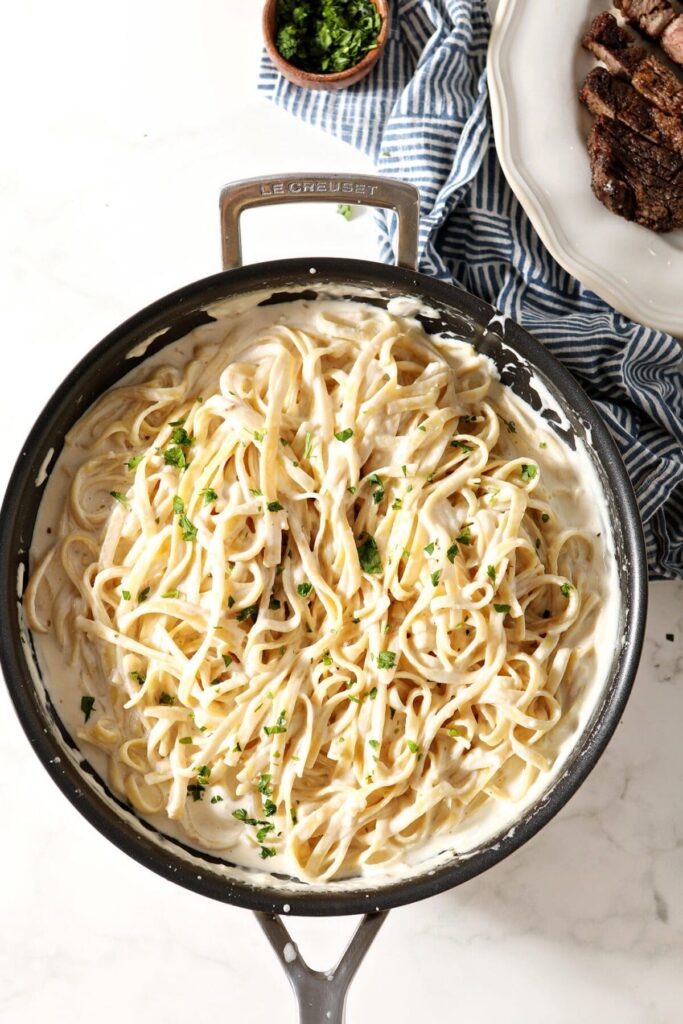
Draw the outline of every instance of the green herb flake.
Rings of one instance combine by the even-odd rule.
[[[258,604],[254,604],[239,611],[237,615],[237,619],[239,622],[243,622],[250,618],[254,623],[258,616],[259,607]]]
[[[274,512],[283,511],[283,507],[281,503],[277,501],[271,501],[267,503],[267,508],[269,512]]]
[[[272,726],[265,726],[264,731],[268,736],[285,733],[287,731],[286,722],[286,712],[282,711],[276,720],[276,723]]]
[[[80,702],[80,709],[84,716],[84,721],[88,722],[95,705],[95,698],[91,696],[82,696]]]
[[[179,517],[178,522],[182,532],[183,539],[187,542],[196,542],[198,531],[196,527],[188,518],[187,515],[184,514]]]
[[[126,496],[121,492],[113,490],[109,492],[114,499],[125,507],[128,507],[128,500]]]
[[[505,614],[511,611],[511,607],[509,604],[500,604],[494,603],[493,607],[494,607],[495,612]]]
[[[335,438],[342,443],[347,441],[354,435],[354,431],[350,428],[347,428],[334,434]]]
[[[362,538],[362,543],[357,547],[357,551],[361,568],[365,572],[369,574],[379,574],[383,571],[383,567],[379,551],[374,537],[369,534],[364,534]]]
[[[390,669],[395,666],[396,658],[395,652],[389,650],[379,651],[377,658],[377,667],[380,669]]]
[[[522,480],[527,481],[534,479],[537,475],[537,469],[536,465],[523,463],[521,467],[520,473]]]

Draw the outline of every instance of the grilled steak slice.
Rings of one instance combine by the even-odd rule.
[[[679,64],[683,65],[683,14],[681,14],[669,25],[663,34],[661,40],[662,47],[671,60]]]
[[[606,116],[622,121],[633,130],[654,142],[668,147],[683,155],[683,124],[677,119],[665,114],[645,101],[628,82],[610,75],[606,68],[596,67],[588,74],[579,96],[593,114]]]
[[[588,143],[592,172],[592,187],[597,198],[611,211],[656,231],[667,231],[683,226],[683,157],[645,139],[620,122],[600,116],[594,122]]]
[[[615,5],[624,15],[627,20],[637,26],[646,35],[657,40],[661,36],[664,30],[673,20],[675,16],[675,12],[668,0],[614,0]]]
[[[595,18],[583,40],[583,45],[605,64],[612,73],[629,79],[637,91],[666,114],[683,119],[683,82],[655,56],[642,47],[632,45],[633,37],[619,25],[611,14],[604,12]]]

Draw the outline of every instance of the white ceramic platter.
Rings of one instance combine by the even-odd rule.
[[[590,168],[585,142],[593,118],[578,100],[578,90],[595,60],[580,44],[586,27],[596,14],[611,7],[608,0],[500,0],[489,47],[488,73],[496,146],[505,175],[548,250],[565,269],[620,312],[641,323],[683,337],[683,229],[661,236],[610,213],[592,194]]]

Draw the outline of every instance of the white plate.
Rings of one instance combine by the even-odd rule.
[[[646,325],[683,337],[683,229],[661,236],[610,213],[593,195],[586,139],[593,119],[577,98],[582,82],[596,60],[581,47],[581,38],[591,18],[611,6],[607,0],[501,0],[491,37],[488,58],[488,75],[497,152],[507,179],[549,251],[566,270],[620,312]]]

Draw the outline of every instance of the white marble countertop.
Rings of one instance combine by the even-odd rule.
[[[0,67],[5,148],[0,177],[0,276],[3,286],[1,405],[5,456],[0,465],[0,488],[33,420],[67,369],[114,325],[161,294],[219,269],[218,190],[226,180],[282,170],[371,170],[362,156],[271,107],[255,93],[260,7],[256,0],[122,1],[110,8],[69,0],[65,5],[19,3],[4,15],[5,56]],[[352,987],[348,1007],[350,1024],[451,1020],[551,1024],[672,1024],[683,1019],[683,584],[652,585],[650,623],[640,672],[623,722],[601,762],[575,798],[538,836],[504,863],[457,890],[391,914]],[[95,832],[59,793],[29,749],[4,691],[0,688],[1,799],[4,825],[0,856],[0,1021],[5,1024],[162,1021],[166,1024],[189,1020],[294,1021],[296,1015],[285,978],[251,915],[175,887],[129,860]],[[250,259],[337,253],[374,256],[372,218],[362,215],[349,224],[327,207],[256,212],[246,218],[246,256]],[[354,920],[289,921],[313,966],[330,966],[354,925]]]

